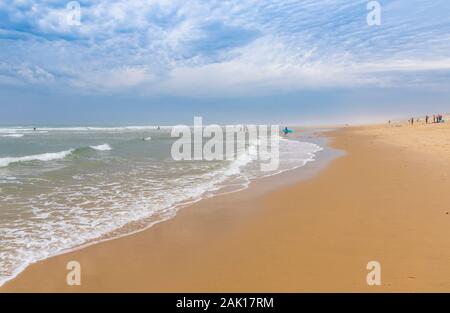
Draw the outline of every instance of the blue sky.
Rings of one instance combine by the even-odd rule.
[[[0,124],[124,123],[170,123],[191,122],[194,115],[203,115],[207,122],[327,123],[332,122],[362,122],[417,114],[450,111],[450,4],[448,0],[421,1],[415,0],[381,1],[381,25],[369,27],[366,21],[368,0],[217,0],[79,1],[81,9],[81,25],[68,25],[66,1],[46,0],[0,0]]]

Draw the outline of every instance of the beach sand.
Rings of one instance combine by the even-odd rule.
[[[346,151],[345,155],[336,159],[318,174],[306,180],[274,188],[267,187],[283,177],[272,177],[256,183],[244,191],[205,200],[179,211],[176,217],[136,234],[102,243],[48,259],[30,266],[15,279],[4,285],[0,291],[59,291],[63,292],[92,291],[212,292],[233,291],[265,292],[354,291],[374,292],[389,291],[450,291],[450,128],[448,123],[440,125],[414,125],[347,127],[329,133],[332,147]],[[81,262],[82,286],[66,286],[66,263],[73,260]],[[366,282],[367,263],[374,260],[381,263],[381,286],[368,286]]]

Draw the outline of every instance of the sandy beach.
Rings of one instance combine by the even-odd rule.
[[[84,292],[136,291],[149,292],[262,292],[359,291],[370,292],[393,291],[450,291],[450,145],[450,128],[447,124],[411,125],[406,124],[352,127],[341,128],[328,133],[332,147],[344,151],[345,155],[335,159],[319,173],[301,181],[294,176],[302,169],[291,172],[283,183],[283,176],[263,179],[244,191],[212,198],[182,209],[174,218],[136,234],[102,243],[51,258],[31,265],[17,277],[3,286],[1,292],[31,291]],[[66,264],[71,260],[79,261],[82,271],[82,286],[66,286]],[[382,286],[368,286],[366,282],[367,263],[374,260],[381,263]]]

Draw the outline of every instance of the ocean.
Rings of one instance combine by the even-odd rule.
[[[91,244],[136,232],[173,217],[180,208],[189,204],[214,195],[238,191],[247,188],[253,180],[297,168],[315,160],[317,153],[323,149],[315,143],[302,141],[301,137],[279,138],[279,168],[273,171],[263,172],[257,157],[258,141],[248,143],[243,150],[237,151],[235,160],[211,161],[200,160],[176,161],[171,157],[171,148],[176,138],[171,138],[171,127],[141,126],[127,127],[40,127],[35,130],[31,127],[0,127],[0,285],[14,277],[30,264],[57,254]]]

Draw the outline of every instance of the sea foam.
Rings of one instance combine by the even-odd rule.
[[[98,151],[108,151],[112,150],[112,149],[109,144],[101,144],[103,145],[91,146],[89,147],[91,148]]]
[[[8,134],[4,135],[1,135],[1,137],[7,137],[16,138],[20,138],[24,136],[24,134]]]
[[[63,159],[69,155],[75,150],[71,149],[69,150],[53,153],[49,153],[19,157],[10,157],[0,158],[0,167],[6,167],[10,165],[10,164],[23,162],[40,161],[44,162],[49,161],[57,160],[59,159]]]

